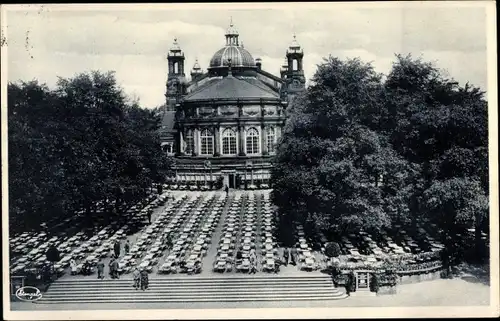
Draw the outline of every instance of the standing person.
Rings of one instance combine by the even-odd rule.
[[[133,275],[134,283],[134,287],[137,291],[141,286],[141,274],[137,266],[134,268]]]
[[[118,268],[119,270],[119,264],[117,259],[116,259],[112,262],[113,272],[113,278],[115,279],[119,279],[119,273]]]
[[[226,198],[228,196],[229,190],[229,189],[228,185],[225,185]]]
[[[116,258],[119,258],[120,254],[120,248],[121,250],[120,242],[118,241],[116,241],[114,245],[114,254]]]
[[[256,264],[257,266],[256,254],[254,249],[252,249],[249,256],[250,260],[251,268],[250,273],[255,274],[257,270]]]
[[[152,212],[152,210],[148,210],[147,212],[148,220],[149,224],[151,224]]]
[[[114,271],[116,259],[115,258],[113,254],[111,257],[111,259],[108,265],[109,267],[109,272],[111,279],[115,279],[115,271]]]
[[[128,254],[130,250],[130,244],[129,240],[127,240],[124,246],[125,254]]]
[[[98,279],[104,279],[104,264],[100,258],[99,261],[97,264]]]
[[[71,275],[76,275],[78,271],[77,270],[77,265],[75,260],[73,259],[70,260]]]
[[[296,261],[296,249],[294,246],[291,250],[291,264],[295,266],[297,262]]]
[[[109,270],[109,274],[112,280],[114,277],[113,266],[112,264],[115,259],[114,257],[114,253],[113,255],[112,253],[111,258],[108,264]]]
[[[144,292],[145,289],[148,289],[148,273],[145,268],[142,268],[140,272],[140,276],[141,288]]]
[[[290,249],[286,248],[284,250],[284,265],[286,266],[288,265],[289,255],[289,250]]]

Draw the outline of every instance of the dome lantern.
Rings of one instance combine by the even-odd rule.
[[[226,46],[239,46],[238,42],[238,38],[239,34],[233,24],[232,18],[231,16],[230,24],[229,28],[227,30],[225,35],[226,37]]]

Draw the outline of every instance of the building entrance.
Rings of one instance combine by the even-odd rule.
[[[225,173],[223,177],[223,183],[224,187],[227,186],[230,188],[236,188],[236,174],[234,173]]]
[[[228,174],[229,186],[229,188],[235,188],[235,174]]]

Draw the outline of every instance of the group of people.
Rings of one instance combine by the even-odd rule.
[[[149,285],[149,277],[148,272],[144,269],[140,269],[140,271],[138,267],[135,267],[134,272],[133,270],[134,287],[137,291],[140,287],[140,289],[144,291],[144,290],[148,289]]]

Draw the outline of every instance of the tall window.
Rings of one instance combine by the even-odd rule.
[[[297,71],[298,69],[298,61],[295,59],[293,59],[292,64],[293,71]]]
[[[274,153],[275,151],[275,130],[273,127],[269,127],[266,129],[267,147],[267,151],[270,153]]]
[[[222,154],[228,155],[229,154],[236,154],[237,149],[236,144],[236,132],[229,128],[223,131],[222,144]]]
[[[259,152],[259,134],[256,128],[251,128],[247,131],[246,138],[246,153],[249,154],[258,154]]]
[[[203,129],[200,136],[201,144],[201,149],[200,154],[203,155],[211,155],[213,154],[214,140],[212,133],[207,129]]]
[[[186,133],[185,140],[185,148],[184,152],[187,154],[192,154],[194,149],[194,143],[193,132],[192,130],[188,130]]]

